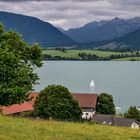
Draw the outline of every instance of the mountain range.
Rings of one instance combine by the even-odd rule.
[[[121,19],[116,17],[116,18],[113,19],[109,21],[101,21],[97,22],[97,21],[89,23],[83,26],[83,27],[72,29],[67,30],[65,33],[66,34],[78,42],[82,43],[86,43],[95,41],[99,41],[108,40],[123,36],[124,35],[140,28],[140,18],[135,18],[127,20],[128,19]]]
[[[131,49],[132,50],[140,50],[140,29],[139,29],[135,31],[134,31],[123,36],[115,39],[113,40],[112,40],[101,42],[97,45],[96,45],[98,49],[107,50],[127,50],[127,48]],[[93,45],[91,44],[93,43],[89,43],[90,45],[91,46]],[[93,44],[94,44],[96,43],[94,42]],[[95,45],[92,46],[94,46],[95,49],[95,46]]]
[[[124,48],[130,48],[134,50],[140,50],[140,17],[137,17],[129,19],[122,19],[117,17],[111,20],[94,21],[87,24],[82,27],[78,28],[74,28],[66,30],[62,29],[63,28],[58,28],[47,22],[45,22],[37,18],[23,15],[5,12],[1,11],[0,14],[0,22],[2,22],[7,30],[13,29],[23,35],[23,39],[32,44],[33,43],[37,42],[43,47],[76,47],[81,49],[83,48],[87,49],[85,48],[91,49],[89,48],[104,49],[108,49],[110,50]]]
[[[0,22],[2,22],[6,29],[7,30],[13,29],[23,35],[23,39],[24,39],[30,43],[36,43],[36,42],[40,44],[41,46],[46,47],[53,47],[68,46],[72,46],[76,44],[76,41],[73,40],[69,37],[61,32],[55,27],[49,23],[47,22],[41,21],[40,19],[33,17],[17,14],[10,13],[6,12],[0,12]]]

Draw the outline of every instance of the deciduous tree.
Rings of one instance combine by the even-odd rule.
[[[101,93],[98,97],[97,103],[97,107],[96,111],[99,113],[104,114],[115,114],[116,110],[115,112],[115,105],[114,104],[112,95],[105,93]]]
[[[138,121],[140,121],[140,113],[138,109],[137,110],[136,106],[130,106],[130,108],[128,110],[124,115],[126,118],[130,118],[134,119]]]
[[[21,35],[14,31],[5,31],[2,25],[0,23],[0,105],[10,105],[18,103],[21,103],[29,99],[28,95],[28,93],[31,89],[32,91],[33,85],[37,84],[38,76],[33,70],[37,67],[41,67],[42,65],[42,61],[41,63],[42,58],[41,53],[41,49],[37,44],[30,46],[25,41],[21,39]]]
[[[48,118],[64,120],[79,120],[81,117],[82,112],[77,101],[75,101],[73,97],[67,88],[64,87],[59,85],[51,85],[49,86],[40,92],[38,97],[36,98],[34,107],[35,109],[35,114],[40,117],[44,118]]]

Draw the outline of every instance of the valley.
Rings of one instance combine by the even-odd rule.
[[[22,38],[30,44],[38,43],[42,48],[65,48],[73,48],[82,50],[87,49],[98,49],[106,51],[139,51],[140,49],[140,38],[139,40],[140,32],[140,19],[139,17],[135,17],[130,19],[125,19],[116,17],[110,20],[106,20],[96,21],[90,22],[81,27],[77,28],[73,28],[66,30],[62,28],[56,27],[48,22],[42,20],[35,17],[27,16],[25,15],[6,12],[0,11],[0,21],[4,26],[7,30],[14,30],[20,34],[22,34]]]
[[[100,61],[103,60],[108,61],[113,60],[111,61],[116,60],[123,61],[139,61],[140,59],[139,53],[140,53],[140,52],[117,52],[106,51],[90,50],[67,50],[59,49],[55,50],[49,49],[51,50],[44,50],[43,52],[43,56],[45,60],[94,60]],[[85,56],[85,59],[84,58]]]

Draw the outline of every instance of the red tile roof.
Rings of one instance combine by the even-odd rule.
[[[33,98],[31,101],[25,102],[21,104],[15,104],[11,106],[7,107],[5,107],[5,106],[0,109],[2,109],[2,113],[5,114],[14,114],[27,111],[32,111],[34,109],[33,106],[35,99],[38,95],[38,92],[31,92],[30,97],[34,97]],[[90,94],[82,93],[84,94],[78,93],[74,93],[72,94],[75,99],[76,100],[77,100],[81,108],[83,107],[84,108],[96,108],[97,94]]]
[[[31,101],[25,102],[21,104],[15,104],[11,106],[6,107],[8,106],[4,106],[0,109],[2,109],[2,113],[7,115],[10,114],[14,114],[22,112],[29,111],[33,110],[33,106],[34,102],[35,99],[38,94],[36,92],[32,92],[30,95],[30,97],[34,97],[33,98]]]
[[[76,100],[77,100],[81,108],[96,108],[97,98],[97,94],[93,94],[83,93],[74,93],[72,94],[75,99]]]

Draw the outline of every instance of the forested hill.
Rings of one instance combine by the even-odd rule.
[[[131,50],[140,50],[140,29],[137,30],[128,34],[126,34],[126,35],[116,39],[108,41],[107,43],[107,41],[102,43],[102,45],[100,45],[101,43],[95,47],[99,48],[97,49],[106,50],[116,50],[127,49],[127,48]],[[95,43],[92,43],[88,46],[93,46],[91,45]]]
[[[13,29],[22,34],[24,39],[29,42],[32,43],[36,42],[40,43],[43,47],[47,47],[72,46],[76,44],[76,42],[69,37],[64,34],[61,32],[56,28],[54,26],[47,22],[42,21],[39,19],[34,17],[26,16],[18,14],[9,13],[7,12],[2,12],[1,10],[0,15],[0,22],[2,22],[7,30],[12,29]]]
[[[137,30],[122,37],[118,39],[119,40],[115,42],[123,44],[129,47],[131,47],[131,49],[136,50],[140,50],[140,29]]]
[[[72,38],[81,43],[86,43],[100,41],[108,40],[120,37],[126,35],[126,34],[134,31],[140,28],[140,19],[139,17],[130,19],[125,19],[117,18],[117,17],[111,20],[106,21],[104,20],[96,22],[98,21],[96,21],[89,23],[83,26],[84,27],[70,29],[64,32],[64,33],[68,35]]]

